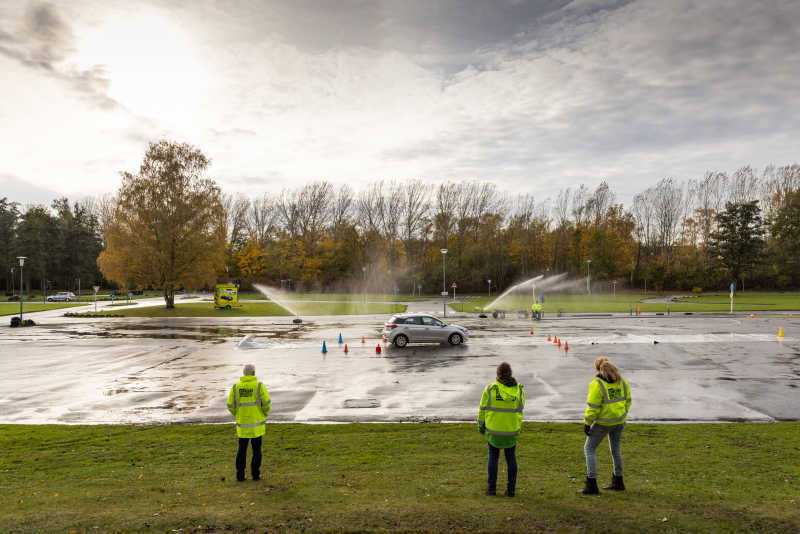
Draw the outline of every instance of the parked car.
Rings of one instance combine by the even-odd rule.
[[[49,302],[72,302],[76,300],[75,294],[71,292],[59,292],[54,295],[48,296],[46,300]]]
[[[411,313],[394,315],[385,323],[383,333],[385,338],[399,348],[405,347],[409,343],[424,343],[428,342],[447,343],[451,345],[459,345],[468,340],[468,332],[466,328],[456,325],[450,325],[429,314]]]

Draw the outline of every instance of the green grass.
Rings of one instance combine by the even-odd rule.
[[[23,313],[34,312],[56,309],[78,306],[80,304],[74,303],[59,302],[53,303],[31,302],[25,301],[23,304]],[[19,302],[0,302],[0,316],[9,315],[14,315],[19,313]]]
[[[493,533],[554,532],[777,533],[800,532],[798,445],[799,422],[662,425],[629,424],[623,442],[627,491],[587,497],[578,494],[584,472],[582,427],[573,423],[526,423],[518,448],[519,473],[516,499],[484,496],[486,443],[473,424],[429,424],[269,425],[264,441],[263,481],[235,482],[233,462],[236,442],[231,425],[114,426],[0,425],[0,485],[0,531],[12,533],[37,532],[213,532],[482,532]],[[607,446],[598,448],[598,467],[602,484],[609,478],[610,462]],[[502,459],[499,481],[506,479]]]
[[[329,300],[334,301],[357,302],[363,301],[365,295],[358,293],[305,293],[285,292],[287,300]],[[367,302],[405,302],[422,301],[434,298],[431,296],[415,296],[403,295],[381,294],[373,294],[371,293],[366,295]],[[239,293],[239,300],[265,300],[264,296],[258,292],[245,291]]]
[[[210,301],[201,303],[176,303],[174,309],[168,309],[160,305],[116,310],[112,313],[132,317],[235,317],[258,316],[282,316],[293,315],[284,308],[273,302],[249,302],[228,310],[215,309]],[[309,303],[292,303],[292,305],[301,316],[329,315],[376,314],[389,314],[405,311],[406,305],[370,303],[364,304],[355,302],[329,303]],[[100,316],[108,312],[99,311]],[[94,315],[93,311],[86,315]]]
[[[545,294],[544,314],[559,312],[572,313],[628,312],[640,306],[642,313],[667,312],[667,303],[641,303],[643,299],[656,298],[665,296],[651,293],[646,295],[642,294],[619,293],[615,296],[610,294],[580,295]],[[800,310],[800,293],[784,293],[755,292],[735,294],[734,310],[745,311],[765,311]],[[729,295],[725,294],[704,294],[697,298],[687,298],[680,302],[672,302],[669,306],[670,312],[712,312],[717,311],[724,312],[730,309]],[[509,296],[496,306],[507,311],[530,310],[531,296],[519,297]],[[449,305],[456,311],[474,312],[488,305],[494,300],[487,297],[481,297]],[[680,294],[678,291],[670,294]]]

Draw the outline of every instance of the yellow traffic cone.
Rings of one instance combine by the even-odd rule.
[[[781,338],[785,337],[784,336],[783,332],[782,327],[779,327],[778,337]]]

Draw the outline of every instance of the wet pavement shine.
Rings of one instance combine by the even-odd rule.
[[[448,320],[469,328],[471,340],[463,346],[415,345],[400,349],[380,343],[383,353],[375,354],[385,316],[312,317],[297,327],[289,318],[81,319],[61,317],[63,311],[40,316],[37,328],[4,329],[0,335],[0,423],[123,423],[230,422],[226,407],[227,393],[246,363],[255,363],[258,378],[268,387],[273,401],[270,421],[325,422],[376,421],[475,421],[482,389],[493,380],[496,365],[507,360],[528,394],[524,420],[551,421],[581,421],[595,357],[604,355],[617,365],[631,384],[633,399],[629,420],[650,421],[795,420],[800,412],[800,319],[738,316],[646,316],[547,317],[542,321],[462,317]],[[570,343],[568,352],[546,341],[548,333]],[[250,348],[238,348],[240,340],[252,333]],[[350,352],[337,343],[340,331]],[[324,339],[329,353],[320,352]],[[786,337],[776,337],[780,326]]]

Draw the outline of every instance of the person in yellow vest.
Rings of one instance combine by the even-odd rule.
[[[508,477],[505,495],[514,498],[517,474],[516,447],[520,433],[525,399],[524,387],[512,376],[512,369],[508,363],[502,362],[496,369],[497,379],[484,389],[479,406],[478,421],[479,431],[486,436],[488,444],[488,481],[486,495],[496,495],[496,487],[500,449],[503,449],[507,465]]]
[[[248,364],[244,366],[243,374],[238,383],[233,386],[228,394],[227,408],[236,420],[236,428],[238,439],[238,451],[236,457],[236,463],[237,481],[245,481],[246,457],[249,442],[252,448],[251,473],[253,480],[260,480],[260,474],[262,438],[266,430],[266,420],[271,407],[271,401],[266,387],[256,379],[254,365]]]
[[[582,494],[599,494],[596,478],[596,449],[606,436],[608,436],[613,464],[612,483],[602,489],[620,491],[624,490],[621,448],[621,439],[628,412],[632,403],[630,385],[621,375],[619,370],[606,357],[598,357],[595,361],[596,377],[590,382],[584,424],[584,431],[587,437],[584,448],[587,470],[587,476]]]

